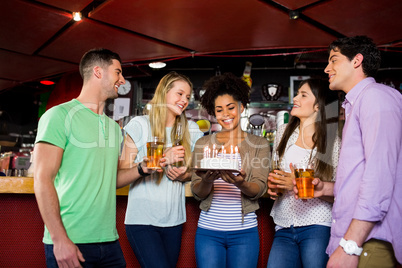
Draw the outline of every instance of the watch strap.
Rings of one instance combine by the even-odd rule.
[[[150,173],[145,173],[142,168],[141,163],[142,162],[138,163],[137,167],[138,171],[138,172],[140,175],[140,176],[144,177],[150,175]]]
[[[340,239],[339,245],[344,249],[345,253],[349,254],[350,255],[355,255],[360,256],[363,250],[363,248],[362,247],[358,247],[356,242],[352,240],[346,240],[343,238]],[[349,250],[347,245],[349,244],[352,243],[354,248],[354,250],[352,251]]]

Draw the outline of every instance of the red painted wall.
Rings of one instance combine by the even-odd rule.
[[[4,268],[13,267],[23,268],[24,267],[46,267],[45,263],[44,250],[42,241],[43,231],[43,222],[40,216],[36,201],[33,194],[0,194],[0,267]],[[198,218],[200,211],[198,207],[198,202],[192,198],[186,198],[187,221],[184,226],[181,251],[177,267],[187,268],[196,267],[194,251],[194,241]],[[266,265],[274,234],[274,226],[271,218],[269,212],[272,206],[272,200],[264,198],[260,199],[261,207],[257,212],[259,222],[260,242],[260,253],[258,267],[266,267]],[[127,267],[140,267],[131,249],[125,233],[124,224],[124,220],[127,202],[127,196],[117,196],[117,227],[120,237],[120,241],[127,264]]]

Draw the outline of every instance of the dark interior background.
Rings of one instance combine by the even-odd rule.
[[[82,85],[77,73],[79,61],[84,52],[94,47],[106,47],[119,53],[123,61],[123,73],[126,79],[132,83],[134,89],[130,96],[133,108],[151,98],[159,79],[168,72],[173,70],[188,75],[194,83],[196,101],[203,82],[218,72],[231,72],[238,76],[242,75],[246,61],[253,62],[251,76],[253,80],[251,102],[266,102],[260,91],[263,84],[274,82],[284,87],[279,101],[288,102],[289,76],[315,76],[326,77],[323,71],[327,62],[327,45],[338,37],[357,35],[366,35],[372,38],[382,52],[382,63],[376,79],[400,90],[402,86],[402,15],[402,1],[396,0],[375,1],[371,0],[220,0],[177,0],[173,1],[153,0],[122,1],[124,0],[0,0],[0,9],[4,11],[0,23],[0,135],[7,136],[14,134],[21,136],[34,134],[39,116],[45,110],[49,100],[68,98],[75,95]],[[151,69],[147,64],[153,61],[163,61],[168,64],[165,68],[158,70]],[[84,18],[77,23],[72,19],[73,11],[80,11]],[[52,80],[56,85],[46,86],[39,83],[43,79]],[[290,18],[292,11],[300,15],[296,20]]]

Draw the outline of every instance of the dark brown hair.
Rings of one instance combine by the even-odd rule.
[[[335,123],[330,124],[327,119],[326,110],[327,105],[337,100],[337,93],[329,90],[329,84],[327,81],[320,79],[308,79],[301,82],[299,86],[299,89],[307,83],[316,99],[314,105],[318,104],[319,109],[316,121],[314,125],[315,129],[315,132],[312,138],[314,144],[312,149],[317,148],[317,153],[314,159],[315,167],[315,176],[324,181],[329,181],[332,179],[333,171],[332,155],[334,143],[338,132],[337,129],[338,125]],[[279,156],[282,158],[284,154],[288,140],[294,131],[300,124],[300,119],[294,116],[292,116],[285,130],[277,149]]]
[[[113,58],[121,63],[121,59],[120,56],[116,53],[110,50],[103,48],[95,48],[86,52],[83,56],[80,62],[79,69],[81,76],[85,82],[89,77],[92,72],[92,68],[96,65],[98,65],[103,68],[108,67],[108,66],[113,64]]]

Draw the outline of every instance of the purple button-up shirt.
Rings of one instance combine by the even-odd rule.
[[[353,218],[364,221],[377,222],[367,239],[374,238],[384,240],[392,243],[397,260],[402,264],[402,95],[396,90],[381,84],[376,83],[373,78],[366,78],[360,82],[347,94],[344,104],[346,118],[343,132],[341,149],[334,191],[335,200],[332,212],[333,219],[330,240],[327,252],[330,256],[338,246],[340,239],[344,236]]]

